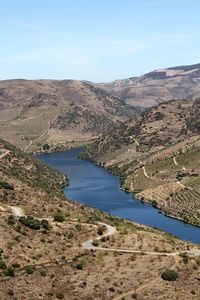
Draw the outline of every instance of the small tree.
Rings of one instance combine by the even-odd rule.
[[[98,231],[96,232],[100,235],[104,235],[103,234],[105,231],[106,227],[103,225],[102,225],[98,227]]]
[[[54,221],[59,222],[64,222],[65,218],[65,216],[63,214],[59,213],[57,213],[54,217]]]
[[[15,220],[13,215],[10,215],[7,220],[7,224],[10,225],[14,225],[15,224]]]
[[[26,273],[29,274],[33,274],[34,270],[32,266],[27,266],[26,269]]]
[[[13,268],[11,267],[9,267],[4,270],[4,274],[7,276],[9,276],[13,277],[15,274],[15,272]]]
[[[92,243],[93,246],[97,247],[99,244],[99,240],[93,240]]]
[[[6,263],[1,259],[0,260],[0,269],[6,269],[7,267]]]
[[[50,228],[48,220],[44,219],[42,219],[41,223],[42,227],[46,230],[50,230],[48,229]]]
[[[50,145],[46,143],[46,145],[45,143],[42,147],[44,151],[46,151],[50,150]]]
[[[178,277],[178,273],[176,271],[167,269],[167,271],[166,269],[163,273],[162,271],[161,278],[167,281],[176,281]]]

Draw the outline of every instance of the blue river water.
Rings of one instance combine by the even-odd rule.
[[[76,158],[82,149],[78,148],[61,152],[39,155],[36,157],[49,165],[59,170],[64,174],[68,176],[70,184],[65,188],[64,192],[67,198],[78,202],[101,210],[105,212],[143,224],[161,229],[181,239],[191,241],[195,243],[200,243],[200,228],[166,216],[162,214],[158,210],[147,203],[144,203],[132,196],[132,193],[128,193],[121,190],[119,185],[120,181],[118,177],[111,174],[103,168],[98,166],[92,162]]]

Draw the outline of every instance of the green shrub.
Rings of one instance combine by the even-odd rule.
[[[15,220],[13,215],[10,215],[7,220],[7,224],[10,225],[14,225],[15,224]]]
[[[46,151],[50,150],[50,145],[46,143],[46,145],[45,143],[42,147],[44,151]]]
[[[15,268],[20,268],[20,264],[16,262],[12,264],[12,267]]]
[[[156,208],[157,208],[157,204],[158,205],[156,200],[153,200],[152,202],[152,206]]]
[[[75,268],[79,270],[83,270],[83,269],[85,265],[85,261],[83,259],[81,260],[77,263],[75,267],[77,267]]]
[[[65,218],[65,216],[63,214],[59,213],[57,213],[54,217],[54,221],[57,222],[64,222]]]
[[[3,189],[14,190],[14,186],[10,184],[7,182],[1,181],[0,184],[0,189],[5,188]]]
[[[197,258],[196,259],[197,266],[200,266],[200,258],[199,257]]]
[[[42,227],[46,230],[49,230],[50,226],[48,220],[44,219],[42,219],[41,223]]]
[[[19,218],[19,220],[22,224],[31,229],[38,230],[39,230],[41,225],[39,220],[38,219],[34,219],[34,218],[30,216],[24,217],[26,216],[23,216]]]
[[[99,244],[99,240],[93,240],[92,243],[93,246],[97,247]]]
[[[162,271],[161,278],[167,281],[176,281],[178,277],[178,273],[176,271],[172,270],[165,270],[163,273]]]
[[[103,235],[103,234],[105,231],[106,227],[104,226],[99,226],[97,232],[99,235]]]
[[[184,252],[185,253],[180,253],[179,256],[182,257],[183,261],[186,265],[187,262],[188,264],[189,258],[188,254]]]
[[[0,269],[6,269],[7,267],[6,263],[1,259],[0,260]]]
[[[60,293],[59,293],[56,295],[57,299],[64,299],[64,294]]]
[[[40,270],[40,275],[44,277],[47,276],[47,272],[44,270]]]
[[[27,266],[25,269],[27,274],[33,274],[34,270],[32,266]]]
[[[8,293],[9,296],[14,296],[14,291],[11,289],[9,289],[7,293]]]
[[[15,272],[13,268],[11,267],[9,267],[4,270],[4,274],[7,276],[9,276],[13,277],[15,274]]]
[[[18,235],[14,237],[14,240],[18,242],[22,241],[21,240],[21,237]]]

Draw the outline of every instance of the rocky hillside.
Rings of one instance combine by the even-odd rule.
[[[46,80],[31,81],[27,80],[10,80],[0,82],[0,137],[1,137],[23,148],[33,148],[39,144],[50,143],[48,144],[76,141],[87,141],[116,126],[134,115],[134,111],[123,102],[110,95],[106,92],[87,83],[79,81],[67,80],[60,81]]]
[[[200,100],[198,99],[193,102],[189,100],[177,100],[164,103],[152,108],[136,119],[125,123],[119,128],[102,137],[99,141],[89,146],[83,156],[94,160],[122,177],[122,187],[139,195],[137,196],[151,202],[157,205],[166,213],[188,221],[188,222],[200,225],[200,192],[199,188],[200,172],[200,133],[199,128]]]
[[[118,149],[124,146],[129,146],[136,143],[137,147],[140,152],[153,152],[186,139],[200,133],[199,127],[200,99],[196,99],[194,102],[187,100],[180,100],[170,101],[151,108],[140,115],[124,123],[118,128],[112,131],[108,134],[103,135],[98,141],[98,143],[94,143],[90,148],[96,153],[104,155],[112,150]]]
[[[194,64],[196,65],[181,66],[164,69],[156,70],[139,77],[135,77],[119,80],[114,81],[110,83],[96,84],[98,86],[111,93],[115,96],[129,104],[133,106],[146,107],[150,107],[163,102],[173,99],[194,99],[199,97],[200,89],[200,64]]]
[[[0,300],[24,300],[31,299],[35,300],[78,299],[125,299],[145,299],[147,294],[150,299],[155,299],[159,295],[164,299],[192,300],[196,298],[196,294],[200,294],[198,279],[200,275],[199,260],[195,253],[199,253],[198,247],[178,240],[172,236],[147,227],[118,219],[82,205],[71,202],[64,198],[61,189],[63,182],[63,176],[58,172],[48,167],[12,146],[6,142],[0,140]],[[173,285],[168,282],[164,275],[168,274],[169,269],[173,269],[175,275]],[[97,223],[104,221],[104,225]],[[166,293],[163,298],[163,289]],[[110,234],[108,228],[112,229]],[[86,248],[88,245],[93,248]]]

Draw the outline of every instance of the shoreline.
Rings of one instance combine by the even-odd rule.
[[[98,166],[103,168],[108,172],[115,176],[116,176],[120,179],[120,183],[119,188],[125,192],[127,193],[131,193],[135,199],[141,202],[144,202],[149,204],[159,211],[158,213],[160,213],[166,216],[166,217],[174,219],[182,222],[186,224],[194,226],[198,228],[200,228],[200,225],[198,225],[194,223],[188,222],[186,222],[183,218],[175,216],[175,215],[167,213],[168,212],[163,211],[162,207],[158,206],[160,205],[154,206],[153,205],[153,201],[149,200],[144,198],[145,199],[139,199],[141,198],[137,197],[137,193],[135,193],[129,189],[126,189],[122,187],[122,183],[121,181],[122,177],[118,174],[110,170],[108,169],[110,168],[106,168],[105,164],[101,163],[102,162],[97,162],[91,158],[84,158],[84,156],[79,158],[80,159],[92,162]]]
[[[184,234],[181,238],[181,236],[175,232],[171,231],[166,228],[159,227],[159,225],[155,225],[143,223],[143,221],[139,220],[132,219],[128,217],[120,217],[119,215],[111,214],[105,210],[101,209],[98,209],[94,206],[93,206],[86,204],[81,204],[91,208],[92,208],[102,212],[115,218],[116,217],[122,220],[124,220],[132,222],[141,226],[145,226],[149,228],[154,229],[167,234],[170,234],[177,239],[189,242],[196,244],[200,244],[200,242],[193,239],[191,240],[188,236],[184,237]],[[119,178],[118,189],[122,189],[124,192],[133,194],[131,190],[126,189],[126,190],[121,187],[121,177],[112,171],[107,169],[104,164],[98,163],[96,162],[91,159],[84,159],[83,157],[79,157],[79,159],[91,162],[98,167],[102,168],[107,172]],[[169,215],[164,212],[158,207],[152,207],[157,209],[157,213],[161,213],[163,216],[167,218],[177,220],[175,221],[180,222],[183,224],[180,226],[188,226],[192,226],[195,230],[199,230],[199,226],[186,222],[183,220],[174,216],[170,215]],[[145,201],[134,197],[133,201],[137,201],[144,202],[150,206],[151,208],[152,206],[152,202],[147,200]],[[70,197],[67,197],[67,186],[66,188],[66,192],[65,197],[69,200],[78,204],[80,204],[79,200],[75,198],[71,199]],[[75,147],[70,149],[75,149],[79,148],[80,150],[80,147]],[[192,228],[188,230],[193,230]],[[70,182],[69,180],[69,184],[70,186]],[[70,151],[69,148],[68,151]]]
[[[85,147],[91,143],[94,142],[95,138],[94,140],[82,141],[78,142],[69,142],[66,144],[60,144],[62,145],[57,144],[51,147],[50,145],[50,149],[46,150],[42,149],[34,150],[27,150],[23,149],[24,152],[30,154],[34,155],[47,154],[55,153],[65,151],[72,149],[80,148]]]

